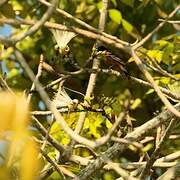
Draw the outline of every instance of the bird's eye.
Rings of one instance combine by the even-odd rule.
[[[54,47],[57,52],[59,50],[59,46],[56,44]]]
[[[65,52],[69,52],[69,47],[67,45],[65,48]]]

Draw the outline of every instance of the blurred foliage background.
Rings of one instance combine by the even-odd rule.
[[[114,99],[111,103],[107,103],[105,109],[108,114],[114,112],[117,117],[128,105],[128,117],[122,124],[122,129],[126,135],[129,126],[135,127],[147,121],[163,110],[164,107],[157,95],[153,90],[130,81],[106,74],[99,74],[95,87],[94,96],[90,101],[94,108],[100,108],[104,102],[102,102],[103,96],[107,99]],[[163,19],[179,4],[179,0],[109,0],[108,15],[104,31],[132,44],[137,39],[141,39],[154,29],[160,23],[159,19]],[[145,60],[147,64],[153,65],[151,60],[144,54],[146,54],[156,62],[160,67],[173,75],[177,78],[180,78],[180,39],[179,35],[180,25],[167,23],[162,29],[153,35],[151,39],[139,49],[144,53],[140,53],[141,58]],[[56,43],[50,30],[43,26],[37,33],[17,43],[16,47],[22,52],[29,65],[36,75],[40,54],[43,54],[47,63],[51,64],[55,57],[56,51],[54,47]],[[32,83],[14,56],[14,48],[0,43],[0,67],[1,76],[6,76],[7,83],[17,94],[30,89]],[[10,0],[0,6],[0,18],[26,19],[39,20],[48,8],[36,0],[28,0],[24,1],[18,0]],[[59,8],[64,10],[94,27],[98,28],[99,17],[102,6],[102,1],[96,0],[60,0],[58,6]],[[86,137],[91,139],[95,139],[103,136],[112,125],[105,117],[99,114],[92,112],[88,114],[82,134]],[[77,35],[69,44],[71,54],[80,66],[84,65],[87,59],[91,56],[92,48],[95,42],[87,38]],[[180,83],[169,77],[166,77],[154,71],[147,66],[148,71],[152,74],[157,84],[170,90],[175,93],[180,93]],[[73,77],[67,80],[64,86],[85,94],[89,77],[89,73],[84,73]],[[136,66],[132,58],[124,52],[118,51],[109,47],[113,53],[122,58],[127,65],[128,72],[133,76],[144,79],[143,75]],[[65,145],[69,144],[69,138],[55,122],[51,129],[50,134],[61,143]],[[119,157],[114,160],[118,162],[138,160],[138,150],[131,148]],[[0,26],[0,32],[7,28],[9,33],[12,37],[27,30],[27,25],[8,26],[2,23]],[[34,92],[31,105],[31,110],[44,110],[47,109],[37,93]],[[63,114],[70,127],[74,129],[80,113],[72,113],[68,114]],[[43,71],[42,76],[39,81],[45,86],[54,80],[59,76]],[[74,26],[74,22],[68,20],[56,13],[54,13],[49,21]],[[174,140],[173,143],[167,143],[161,154],[166,154],[179,149],[179,140]],[[113,172],[100,172],[96,175],[97,179],[114,179],[118,176]],[[82,102],[84,97],[74,92],[67,91],[72,99],[78,99]],[[86,157],[90,155],[89,151],[79,148],[75,153]],[[47,146],[46,150],[52,158],[58,154],[52,147]],[[49,125],[48,120],[51,118],[43,116],[39,119],[47,129]],[[80,167],[72,164],[67,166],[75,173],[79,171]],[[50,98],[57,89],[57,85],[48,90]],[[154,143],[150,142],[144,152],[151,152]],[[58,179],[58,175],[55,171],[49,178],[52,179]],[[109,143],[101,148],[99,152],[106,150],[111,144]],[[180,11],[172,18],[176,20],[180,18]],[[102,61],[101,67],[109,69]],[[157,170],[157,176],[163,172],[163,170]],[[31,131],[38,137],[36,129]],[[178,124],[175,133],[179,133]]]

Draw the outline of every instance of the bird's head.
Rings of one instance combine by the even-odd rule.
[[[110,53],[108,49],[107,48],[103,46],[99,46],[98,48],[97,46],[97,55],[108,55]]]
[[[53,32],[54,40],[55,38],[57,45],[56,43],[55,48],[58,52],[59,53],[62,55],[64,55],[68,54],[69,50],[68,44],[71,40],[71,39],[75,37],[77,35],[73,32],[71,32],[64,30],[51,30],[52,34]]]

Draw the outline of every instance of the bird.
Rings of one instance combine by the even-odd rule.
[[[73,33],[75,32],[71,32],[64,30],[56,30],[52,29],[51,31],[56,42],[55,49],[55,56],[54,56],[52,61],[51,62],[55,69],[61,72],[61,71],[65,70],[70,71],[74,71],[78,69],[79,69],[79,67],[71,52],[70,53],[70,49],[68,45],[68,44],[77,34]]]
[[[115,70],[121,73],[122,76],[128,78],[129,80],[130,75],[127,69],[126,70],[126,65],[123,61],[123,60],[116,56],[110,51],[105,47],[104,46],[101,46],[97,47],[97,55],[101,55],[101,54],[105,56],[105,61],[104,61],[106,65],[107,65],[114,70]]]
[[[51,31],[57,44],[56,43],[55,49],[58,49],[59,53],[59,54],[64,55],[68,53],[70,49],[69,48],[68,43],[77,35],[73,32],[71,32],[64,30],[56,30],[52,29]]]
[[[68,111],[71,111],[77,108],[77,106],[79,103],[80,102],[76,99],[71,99],[65,90],[63,85],[65,80],[62,80],[59,84],[58,92],[56,93],[54,97],[53,102],[56,107],[56,108],[61,109],[68,109]]]

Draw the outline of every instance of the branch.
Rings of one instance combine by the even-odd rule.
[[[65,18],[69,19],[69,20],[73,21],[83,27],[99,35],[104,36],[112,40],[118,42],[116,43],[120,43],[126,46],[130,45],[128,44],[130,43],[121,40],[114,36],[108,34],[104,32],[100,31],[100,29],[97,29],[93,27],[81,20],[73,16],[67,12],[61,9],[57,8],[56,7],[56,11]],[[38,1],[47,6],[53,6],[50,3],[44,0],[38,0]]]
[[[155,34],[158,30],[159,32],[159,29],[163,27],[168,20],[169,19],[173,17],[180,8],[180,5],[178,5],[167,17],[164,21],[159,24],[155,29],[142,39],[139,43],[135,44],[133,48],[134,50],[140,47],[141,46],[151,38],[153,34]]]
[[[157,180],[161,180],[174,179],[178,179],[180,172],[180,163],[177,163],[176,165],[168,169],[164,174],[160,176]]]
[[[159,19],[157,20],[162,22],[166,21],[167,23],[174,24],[180,24],[180,21],[178,20],[167,20],[167,21],[164,19]]]
[[[29,30],[24,33],[19,35],[20,36],[16,36],[16,37],[11,39],[6,37],[7,38],[0,37],[0,41],[12,44],[16,44],[18,42],[22,40],[28,36],[32,35],[33,34],[40,29],[40,27],[44,25],[45,22],[49,19],[53,12],[57,3],[57,0],[53,0],[52,2],[52,6],[49,7],[41,19],[41,20],[38,21],[29,28]]]
[[[180,112],[176,110],[164,95],[161,91],[157,84],[154,81],[151,75],[150,74],[145,68],[139,57],[137,55],[133,49],[132,52],[132,56],[133,56],[136,63],[140,70],[142,71],[146,78],[152,85],[157,94],[168,110],[175,114],[178,117],[180,117]]]
[[[109,162],[108,161],[107,165],[109,169],[112,169],[116,171],[120,176],[121,177],[126,180],[139,180],[137,178],[130,176],[130,174],[125,170],[120,167],[117,163]]]
[[[86,69],[89,71],[97,71],[107,74],[111,74],[115,75],[119,77],[122,77],[121,73],[117,71],[110,69],[96,69],[98,70],[94,69],[96,70],[92,69]],[[130,76],[129,80],[133,81],[134,82],[144,86],[153,88],[153,85],[152,84],[142,80],[143,79],[139,79],[132,76]],[[171,92],[165,88],[161,87],[159,87],[162,92],[168,96],[169,96],[174,99],[179,100],[180,100],[180,96],[177,94]]]
[[[126,144],[122,144],[116,143],[106,151],[99,157],[91,163],[84,169],[81,171],[77,177],[77,179],[82,179],[80,180],[86,179],[92,175],[95,171],[103,167],[104,166],[107,159],[111,159],[117,155],[117,154],[122,152],[129,146]],[[134,131],[125,136],[125,140],[137,141],[139,139],[146,133],[159,125],[159,124],[164,123],[169,119],[174,117],[174,116],[170,111],[166,110],[144,124],[135,129]],[[180,103],[179,103],[174,107],[178,110],[180,110]]]
[[[42,136],[47,137],[47,141],[52,144],[52,146],[56,148],[59,152],[63,153],[65,150],[64,146],[61,145],[50,135],[48,133],[41,123],[37,120],[37,117],[36,119],[33,115],[32,118],[34,120],[36,128],[37,128],[42,135]]]
[[[46,27],[54,29],[62,30],[67,31],[74,32],[88,38],[98,40],[108,45],[112,45],[118,49],[121,49],[127,52],[130,52],[130,48],[129,44],[127,45],[125,45],[112,39],[113,38],[109,38],[103,35],[100,35],[96,33],[86,30],[82,29],[72,26],[71,27],[60,24],[49,22],[45,22],[47,23],[42,24]],[[12,19],[0,18],[0,24],[7,23],[5,24],[18,25],[23,25],[21,24],[31,25],[35,24],[38,22],[31,20],[22,20],[24,19],[18,20]],[[12,44],[12,41],[7,38],[4,38],[0,37],[0,42],[10,44]]]
[[[149,176],[150,170],[158,156],[160,152],[161,147],[162,149],[163,144],[168,137],[170,133],[170,131],[171,131],[174,124],[176,122],[174,118],[170,121],[170,122],[165,132],[164,133],[164,134],[157,146],[155,150],[152,154],[150,158],[146,164],[146,165],[142,172],[140,176],[140,179],[146,179],[147,176]]]
[[[87,73],[90,73],[95,72],[107,74],[111,75],[115,75],[115,76],[123,78],[121,73],[115,70],[109,69],[95,69],[83,68],[85,69],[81,69],[74,72],[71,72],[63,71],[63,75],[64,74],[71,76],[79,75],[80,74],[89,72]],[[162,92],[169,98],[173,101],[176,102],[180,100],[180,98],[179,94],[174,93],[165,88],[161,87],[159,87]],[[152,84],[147,82],[147,81],[142,80],[132,76],[129,76],[129,79],[126,79],[139,84],[146,87],[150,87],[153,88]],[[60,81],[60,78],[52,82],[52,85],[51,83],[44,88],[47,89],[52,86],[56,84]],[[124,78],[123,80],[125,80]]]
[[[1,0],[0,5],[0,6],[4,6],[2,5],[4,4],[9,0]]]
[[[39,80],[40,77],[42,73],[42,71],[44,59],[43,55],[41,53],[40,58],[40,59],[38,67],[38,71],[35,78],[35,81]],[[27,98],[28,105],[30,103],[32,95],[32,93],[29,93],[28,97]],[[35,84],[34,81],[30,90],[30,92],[34,91],[35,89]]]
[[[100,15],[99,25],[99,29],[101,32],[104,31],[105,23],[107,12],[108,4],[108,0],[103,0],[103,8]],[[85,96],[85,98],[90,98],[93,92],[95,85],[97,76],[97,72],[95,73],[91,73],[89,80],[88,85]],[[75,132],[80,133],[82,129],[84,124],[85,118],[87,114],[86,112],[82,112],[80,115],[75,131]],[[98,69],[100,64],[100,62],[98,58],[94,58],[93,62],[92,69]],[[86,100],[85,103],[87,103]]]
[[[66,179],[62,171],[58,166],[58,164],[51,159],[43,150],[40,150],[41,153],[45,158],[54,168],[59,174],[62,178],[64,180]]]
[[[1,75],[0,76],[0,85],[4,91],[5,90],[9,92],[9,93],[14,94],[14,93],[8,85]]]
[[[21,53],[16,50],[15,53],[15,57],[16,55],[17,59],[23,68],[24,69],[31,80],[32,81],[35,83],[36,88],[45,104],[47,107],[53,114],[57,122],[68,135],[73,139],[79,143],[85,144],[86,145],[92,147],[92,148],[96,146],[96,144],[92,141],[85,138],[76,133],[70,128],[69,127],[63,117],[58,111],[56,107],[49,98],[47,94],[44,90],[42,86],[38,80],[35,81],[35,76],[31,69],[28,65],[25,60],[21,54]]]

